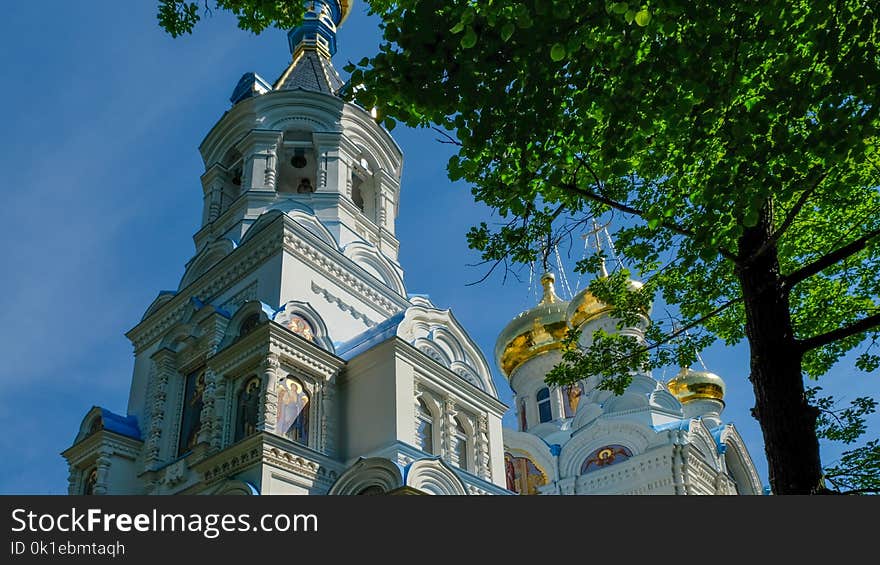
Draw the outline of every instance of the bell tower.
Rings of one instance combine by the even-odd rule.
[[[72,446],[63,453],[70,467],[70,494],[230,494],[342,494],[412,492],[443,494],[504,494],[501,418],[504,412],[484,356],[447,310],[437,308],[424,296],[409,296],[404,285],[395,232],[403,153],[367,109],[345,102],[338,94],[345,84],[332,65],[337,30],[351,10],[351,0],[307,0],[303,24],[287,34],[292,59],[273,83],[247,72],[232,90],[231,105],[199,145],[206,171],[201,176],[204,198],[201,226],[194,236],[195,250],[176,289],[162,291],[127,335],[134,347],[134,369],[125,417],[96,406],[86,415]]]
[[[316,217],[341,248],[353,245],[375,249],[399,279],[403,274],[398,263],[399,243],[394,233],[398,210],[402,157],[401,150],[387,132],[376,123],[368,110],[344,102],[338,94],[344,85],[331,60],[336,51],[336,32],[350,11],[351,1],[319,0],[307,2],[303,24],[287,33],[292,61],[272,85],[254,72],[246,73],[237,84],[230,99],[232,106],[205,138],[200,147],[206,170],[202,177],[204,200],[202,227],[194,237],[197,254],[221,238],[240,243],[250,227],[266,210],[275,209],[286,213],[297,208]]]

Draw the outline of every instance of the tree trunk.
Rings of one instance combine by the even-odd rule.
[[[751,380],[756,401],[753,413],[762,429],[769,470],[769,480],[773,494],[815,494],[822,491],[822,472],[816,426],[818,410],[806,402],[801,365],[802,355],[796,346],[791,323],[788,292],[782,284],[776,245],[771,245],[757,258],[739,269],[737,274],[743,291],[746,320],[746,333],[751,349]],[[771,238],[773,222],[772,201],[763,207],[758,225],[745,230],[739,241],[740,257],[746,258],[754,255]]]

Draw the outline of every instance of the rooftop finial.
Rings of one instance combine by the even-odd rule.
[[[560,300],[555,291],[555,276],[553,273],[548,271],[543,274],[540,280],[543,288],[543,296],[539,304],[548,304],[561,301]]]

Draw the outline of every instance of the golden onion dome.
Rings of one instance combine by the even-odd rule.
[[[721,377],[708,371],[697,371],[687,368],[682,368],[680,372],[667,383],[668,390],[681,402],[686,403],[694,400],[703,399],[723,401],[726,389],[725,384]]]
[[[346,19],[351,11],[354,0],[340,0],[341,10],[341,16],[339,24],[340,26]]]
[[[568,329],[567,317],[568,303],[557,296],[554,289],[555,276],[549,272],[540,277],[543,288],[543,297],[537,306],[521,313],[508,324],[501,333],[496,343],[495,354],[497,363],[504,375],[509,378],[516,369],[528,360],[552,350],[561,349]]]
[[[570,301],[567,314],[571,327],[576,329],[585,323],[597,318],[612,311],[614,307],[601,301],[589,291],[589,286],[576,294]],[[642,288],[643,283],[635,280],[628,280],[628,286],[629,290],[636,291]]]

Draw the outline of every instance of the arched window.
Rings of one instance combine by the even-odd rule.
[[[369,219],[375,222],[377,218],[376,211],[376,198],[374,173],[368,160],[361,156],[352,163],[351,182],[351,198],[356,207]]]
[[[538,487],[548,484],[548,480],[546,474],[528,457],[517,456],[511,453],[505,452],[504,457],[507,489],[522,495],[531,495],[538,494]]]
[[[363,185],[363,180],[357,175],[352,175],[352,200],[355,205],[362,213],[365,212],[365,203],[363,194],[360,187]]]
[[[457,417],[455,421],[456,426],[455,430],[453,450],[456,459],[455,464],[460,468],[464,470],[468,470],[470,465],[470,461],[468,445],[468,436],[460,420]]]
[[[583,388],[581,383],[574,383],[565,386],[562,388],[563,398],[563,410],[565,418],[571,418],[575,416],[578,405],[583,394]]]
[[[581,474],[583,474],[616,464],[624,461],[632,456],[632,451],[624,446],[615,444],[605,446],[594,451],[586,458],[581,467]]]
[[[235,441],[238,441],[256,432],[260,402],[260,397],[261,381],[256,376],[246,380],[239,392],[237,402],[237,410],[235,434]]]
[[[418,399],[417,413],[416,416],[417,420],[416,439],[419,448],[426,453],[433,454],[433,416],[425,403],[422,399]]]
[[[357,495],[384,495],[385,493],[384,489],[377,485],[371,485],[358,492]]]
[[[277,397],[276,432],[281,435],[293,441],[307,445],[309,441],[309,420],[310,398],[301,382],[291,377],[287,377],[278,386]]]
[[[97,481],[97,468],[92,468],[85,477],[84,486],[83,484],[82,494],[88,496],[96,494],[94,493]]]
[[[241,324],[239,333],[239,337],[243,337],[250,333],[259,325],[260,319],[260,315],[255,313],[248,316]]]
[[[542,423],[552,421],[552,415],[549,389],[545,387],[539,390],[536,397],[538,406],[539,420]]]

